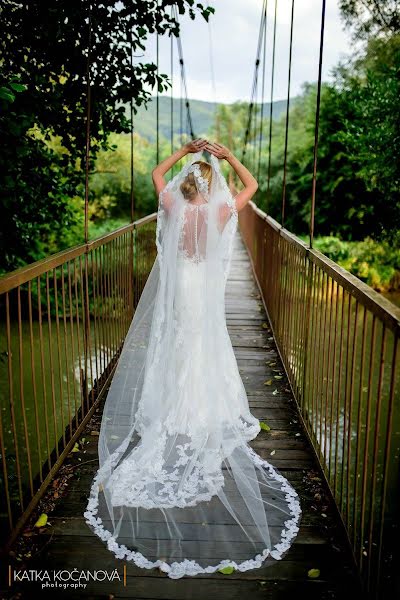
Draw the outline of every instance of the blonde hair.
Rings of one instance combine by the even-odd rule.
[[[180,185],[180,189],[185,199],[191,200],[195,198],[198,192],[196,185],[194,173],[190,172],[186,177],[182,184]],[[200,166],[201,176],[207,180],[209,188],[210,187],[212,178],[212,170],[211,166],[208,162],[204,161],[196,161],[192,164],[197,164]]]

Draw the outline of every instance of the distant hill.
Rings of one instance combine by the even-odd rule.
[[[197,100],[189,100],[193,123],[193,127],[196,137],[206,136],[214,122],[214,115],[217,103]],[[155,141],[156,135],[156,103],[155,97],[147,104],[147,109],[143,107],[139,108],[138,112],[134,117],[134,124],[136,132],[151,142]],[[159,112],[160,134],[169,138],[170,132],[171,99],[165,96],[159,96]],[[173,110],[174,132],[179,135],[180,129],[180,110],[181,102],[180,98],[173,98]],[[279,119],[282,113],[286,111],[286,100],[278,100],[273,102],[273,109],[272,114],[274,120]],[[263,115],[269,116],[270,106],[270,102],[264,103]],[[183,105],[183,131],[186,131],[186,109]]]

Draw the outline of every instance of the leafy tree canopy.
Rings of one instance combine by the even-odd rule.
[[[368,39],[372,37],[389,37],[400,30],[400,6],[398,0],[339,0],[339,7],[343,18],[346,24],[352,28],[354,39]]]
[[[214,9],[191,0],[104,0],[100,2],[57,0],[50,2],[39,0],[21,3],[5,0],[0,5],[1,32],[0,37],[0,135],[2,139],[0,150],[0,203],[2,207],[2,231],[0,235],[0,268],[7,271],[40,257],[49,250],[49,234],[59,233],[60,247],[70,239],[66,234],[76,225],[71,198],[82,195],[87,106],[87,76],[88,54],[90,44],[91,130],[91,159],[95,158],[99,149],[108,149],[110,132],[125,132],[130,129],[123,104],[133,99],[134,110],[148,101],[154,88],[160,92],[167,89],[170,84],[166,74],[158,73],[156,64],[138,62],[131,57],[143,53],[149,34],[156,32],[160,35],[179,35],[179,24],[171,7],[176,7],[179,14],[188,13],[192,19],[199,15],[207,20]]]

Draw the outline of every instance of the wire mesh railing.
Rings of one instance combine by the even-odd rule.
[[[375,597],[383,597],[385,590],[393,589],[393,564],[399,530],[398,507],[400,503],[399,473],[400,461],[400,363],[399,358],[400,310],[388,300],[315,249],[309,247],[250,202],[239,215],[241,230],[248,249],[281,356],[304,424],[344,524],[365,589]]]
[[[3,539],[13,540],[21,528],[92,414],[112,375],[136,306],[156,256],[155,234],[156,212],[92,241],[63,251],[12,272],[0,278],[0,313],[1,326],[0,396],[1,416],[0,425],[1,477],[0,510]]]

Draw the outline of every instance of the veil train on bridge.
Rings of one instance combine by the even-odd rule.
[[[234,200],[215,156],[210,157],[211,181],[203,177],[200,168],[202,151],[192,156],[178,174],[169,181],[159,196],[156,239],[157,255],[129,328],[105,403],[98,444],[99,468],[93,480],[85,514],[86,522],[116,556],[144,568],[158,567],[172,578],[214,572],[225,567],[245,571],[274,563],[285,555],[297,533],[301,512],[298,495],[285,477],[251,448],[248,442],[260,432],[260,423],[250,412],[246,393],[238,368],[225,320],[225,292],[238,216]],[[188,178],[196,184],[201,203],[189,202],[182,191]]]

